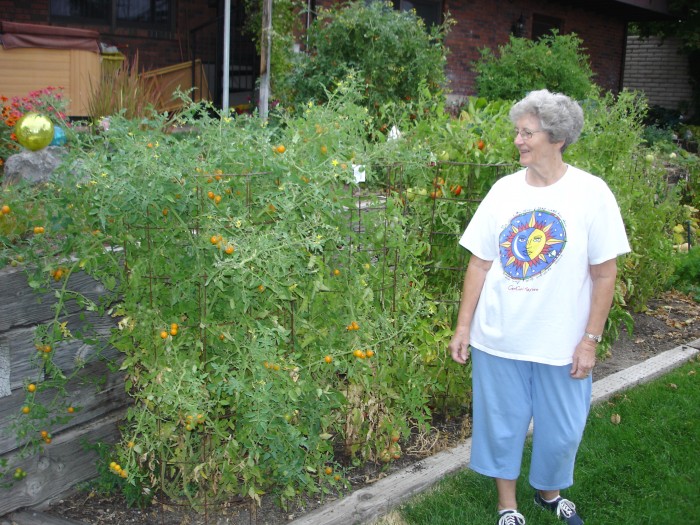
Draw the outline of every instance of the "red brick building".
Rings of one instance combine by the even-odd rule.
[[[556,27],[563,34],[575,33],[583,40],[599,85],[608,90],[617,91],[622,87],[628,21],[663,17],[667,10],[667,0],[393,0],[396,7],[402,9],[414,9],[428,21],[440,21],[447,11],[456,22],[447,39],[449,51],[447,73],[452,93],[456,96],[473,94],[474,76],[470,64],[479,57],[478,49],[484,47],[495,48],[507,41],[511,33],[534,39]],[[221,85],[222,57],[223,13],[226,0],[144,0],[91,2],[87,0],[42,0],[29,2],[17,0],[0,0],[0,20],[88,29],[99,32],[101,43],[115,47],[129,57],[138,52],[141,69],[153,69],[201,58],[206,67],[210,87],[217,102],[221,101]],[[250,95],[259,62],[249,40],[241,36],[240,28],[244,20],[243,0],[230,0],[232,19],[230,92]],[[311,8],[335,3],[339,0],[310,0]]]

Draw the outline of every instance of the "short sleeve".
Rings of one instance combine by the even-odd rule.
[[[498,256],[498,234],[496,230],[495,217],[491,211],[497,200],[494,187],[481,202],[460,239],[459,244],[468,250],[474,255],[484,260],[490,261],[495,260]]]
[[[589,248],[588,256],[589,264],[599,264],[631,251],[620,209],[612,192],[604,181],[600,180],[601,186],[598,194],[599,206],[590,224],[588,244]]]

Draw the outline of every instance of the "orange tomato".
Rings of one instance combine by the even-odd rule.
[[[227,246],[225,249],[225,253],[229,255],[233,253],[234,251],[234,247],[231,245],[227,245]]]
[[[332,357],[330,355],[326,355],[324,358],[324,361],[327,363],[331,363],[332,361]]]
[[[160,332],[160,336],[162,339],[166,339],[168,336],[168,332],[164,330]]]
[[[1,209],[0,207],[0,212],[3,214],[9,214],[11,210],[10,206],[8,205],[3,205]]]
[[[477,144],[477,146],[479,150],[483,150],[485,147],[485,142],[483,140],[479,140]]]
[[[36,386],[36,385],[32,383],[27,386],[27,388],[28,392],[32,393],[36,392],[37,387]]]

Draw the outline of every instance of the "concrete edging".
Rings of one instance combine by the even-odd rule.
[[[339,500],[330,503],[289,523],[293,525],[360,525],[378,518],[410,498],[427,490],[446,475],[468,467],[471,449],[471,439],[467,439],[464,443],[452,448],[438,453],[384,478],[370,486],[362,488]],[[659,354],[643,362],[594,382],[592,393],[592,405],[608,399],[615,394],[652,380],[687,362],[700,351],[700,339]]]

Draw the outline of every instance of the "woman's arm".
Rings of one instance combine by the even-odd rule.
[[[465,275],[461,300],[455,332],[448,346],[452,357],[457,362],[463,364],[469,359],[469,353],[470,327],[474,312],[483,288],[487,273],[491,267],[493,261],[487,261],[472,255],[469,262]]]
[[[602,335],[612,303],[614,294],[617,271],[616,259],[612,259],[600,264],[590,266],[590,272],[593,284],[591,306],[586,327],[586,332],[595,335]],[[574,351],[571,372],[572,377],[580,379],[586,378],[595,364],[596,356],[596,341],[584,336]]]

